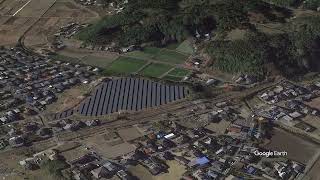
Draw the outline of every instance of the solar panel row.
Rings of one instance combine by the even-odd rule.
[[[136,111],[147,108],[152,107],[158,106],[181,99],[185,97],[189,93],[184,86],[172,85],[165,85],[160,83],[145,79],[139,78],[121,78],[119,79],[111,80],[103,83],[96,88],[93,94],[82,102],[77,110],[81,115],[90,116],[99,116],[121,111],[122,110]],[[59,114],[55,114],[55,119],[60,118],[56,116],[61,116],[61,118],[74,114],[69,110]]]

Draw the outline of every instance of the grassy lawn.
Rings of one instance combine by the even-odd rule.
[[[120,57],[112,63],[106,70],[105,72],[109,74],[129,74],[134,73],[137,71],[147,63],[147,61],[146,60],[138,59],[127,57]]]
[[[155,58],[155,60],[162,61],[160,62],[165,62],[175,64],[181,64],[185,62],[187,58],[188,57],[180,53],[173,51],[165,49],[162,49]]]
[[[169,72],[168,75],[182,77],[187,76],[190,72],[190,71],[185,69],[179,68],[175,68],[175,69]]]
[[[188,54],[192,54],[194,53],[194,49],[193,48],[188,40],[186,40],[180,44],[176,49],[177,51]]]
[[[141,74],[145,76],[154,77],[159,77],[170,70],[172,67],[170,65],[154,63],[152,64],[151,64],[142,70],[140,73]]]
[[[86,56],[82,58],[80,62],[84,64],[90,65],[92,66],[96,66],[102,68],[104,68],[111,64],[115,59],[110,59],[102,57],[93,56],[89,55],[90,56]]]

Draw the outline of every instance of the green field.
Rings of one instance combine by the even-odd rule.
[[[182,77],[173,76],[169,75],[167,75],[162,78],[169,81],[181,81],[182,79]]]
[[[91,56],[89,55],[90,56],[86,56],[82,58],[81,57],[80,63],[81,63],[89,65],[98,67],[102,68],[106,68],[109,65],[114,61],[114,59],[110,59],[102,57]]]
[[[143,52],[149,54],[153,56],[151,57],[153,57],[157,55],[158,55],[158,53],[162,50],[160,48],[152,47],[147,47],[143,49]]]
[[[168,63],[177,64],[181,64],[185,62],[188,57],[187,56],[177,52],[171,50],[163,49],[162,49],[154,59],[159,61]]]
[[[145,76],[152,77],[159,77],[170,70],[172,67],[172,66],[164,64],[154,63],[147,66],[147,67],[143,69],[140,73],[141,74]]]
[[[152,59],[154,55],[146,53],[143,51],[131,51],[133,52],[126,53],[125,56],[131,57],[139,59],[148,60]]]
[[[61,61],[73,63],[78,63],[80,60],[77,58],[66,56],[58,54],[56,55],[50,56],[50,58],[57,61]]]
[[[185,69],[179,68],[175,68],[175,69],[169,72],[168,75],[173,76],[183,77],[188,75],[190,72],[190,71]]]
[[[168,44],[165,48],[172,50],[175,50],[178,46],[179,48],[180,43],[172,43]]]
[[[138,70],[144,66],[147,62],[146,60],[138,59],[127,57],[120,57],[112,63],[106,70],[105,72],[108,74],[129,74],[137,72]]]
[[[187,53],[181,53],[174,50],[176,49],[174,48],[179,47],[184,50],[182,51],[188,51],[188,53],[190,49],[188,50],[187,45],[183,44],[179,45],[180,44],[173,44],[170,46],[174,46],[172,50],[164,48],[151,47],[147,47],[145,48],[141,51],[135,51],[127,53],[126,53],[125,57],[126,56],[139,59],[148,60],[159,61],[161,64],[161,62],[175,64],[181,64],[185,62],[188,57],[188,55],[184,55]]]
[[[176,49],[179,53],[180,52],[187,54],[192,54],[194,53],[194,49],[193,48],[188,40],[186,40],[180,44]]]

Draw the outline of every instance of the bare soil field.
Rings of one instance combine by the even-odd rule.
[[[313,101],[311,101],[306,103],[306,105],[307,105],[313,108],[320,110],[320,97],[317,98],[311,100]]]
[[[320,180],[319,174],[320,164],[320,159],[317,160],[317,161],[306,175],[304,178],[306,180]]]
[[[38,18],[42,16],[55,2],[57,0],[30,0],[23,4],[23,6],[21,8],[24,8],[20,11],[20,7],[18,10],[20,12],[16,14],[17,17],[33,17]]]
[[[26,46],[34,46],[39,48],[45,46],[50,40],[55,32],[62,26],[70,22],[87,23],[98,17],[98,14],[92,11],[75,4],[72,0],[66,0],[62,1],[58,0],[2,0],[0,4],[0,38],[1,40],[0,45],[5,45],[9,46],[14,45],[18,42],[19,38],[26,33],[25,42]]]
[[[91,148],[99,154],[103,156],[104,157],[113,159],[120,156],[127,154],[131,152],[134,152],[136,148],[135,146],[126,142],[121,142],[117,143],[114,145],[110,144],[113,142],[107,141],[106,142],[105,138],[103,138],[103,135],[97,135],[92,137],[91,137],[84,140],[84,142],[87,146]]]
[[[97,15],[91,11],[84,8],[76,4],[71,1],[65,0],[67,1],[60,2],[62,1],[57,1],[46,13],[43,17],[51,17],[70,18],[81,18],[96,17]]]
[[[318,150],[320,146],[309,141],[303,139],[297,136],[284,131],[279,129],[275,129],[273,134],[274,134],[272,138],[270,143],[264,147],[264,148],[275,151],[286,151],[288,154],[287,158],[306,164],[311,160]]]
[[[132,128],[127,128],[118,130],[118,133],[121,138],[126,141],[130,141],[138,138],[143,136],[137,129],[136,127],[130,127]]]
[[[0,38],[1,40],[0,45],[15,45],[21,36],[35,23],[36,23],[39,18],[52,6],[55,0],[23,0],[19,1],[5,0],[0,4]]]
[[[141,165],[140,165],[129,167],[129,172],[133,174],[135,176],[142,180],[163,180],[167,179],[170,180],[174,180],[178,178],[178,177],[182,177],[182,176],[186,170],[183,165],[181,165],[176,161],[168,161],[166,162],[169,167],[168,172],[169,173],[158,174],[160,175],[154,176],[146,169],[146,168]]]
[[[65,158],[66,162],[70,162],[89,153],[91,152],[87,150],[86,151],[85,147],[81,146],[76,148],[75,148],[61,153],[61,155]]]
[[[308,115],[309,116],[304,117],[302,120],[307,123],[316,128],[317,128],[316,130],[311,133],[314,134],[320,138],[320,117],[316,116],[312,116]]]
[[[10,16],[12,15],[28,2],[29,0],[14,1],[10,0],[3,0],[1,1],[0,10],[0,15],[3,16]]]
[[[84,23],[88,23],[92,21],[99,16],[95,13],[80,6],[76,4],[71,0],[66,0],[64,1],[56,1],[46,12],[37,23],[35,23],[33,27],[29,30],[25,37],[24,42],[25,45],[30,48],[35,49],[40,48],[44,48],[42,47],[48,48],[54,37],[53,34],[55,34],[61,26],[63,26],[71,22]]]
[[[230,121],[222,120],[218,123],[208,123],[210,124],[206,126],[206,128],[217,133],[218,134],[224,134],[226,130],[229,126],[231,123]]]
[[[47,108],[46,113],[56,113],[73,107],[81,102],[85,97],[84,94],[90,91],[90,86],[88,85],[79,85],[67,90],[60,94],[59,95],[58,100],[52,104],[48,105]]]

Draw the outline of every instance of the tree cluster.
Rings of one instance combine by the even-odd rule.
[[[288,26],[286,33],[268,35],[257,32],[249,32],[244,39],[232,41],[215,41],[209,44],[207,51],[216,61],[213,65],[224,71],[232,73],[243,73],[259,75],[263,75],[266,70],[264,66],[265,64],[272,63],[285,75],[289,77],[302,74],[311,71],[320,71],[320,64],[318,61],[318,57],[320,57],[320,17],[316,16],[312,17],[300,18],[285,25]]]
[[[244,1],[232,0],[224,0],[226,1],[216,0],[213,1],[207,0],[131,0],[125,5],[125,9],[121,12],[112,16],[105,17],[98,22],[80,32],[78,35],[79,39],[88,42],[100,43],[115,42],[122,46],[126,46],[136,44],[140,44],[146,42],[160,42],[164,43],[172,41],[180,41],[186,39],[188,36],[193,35],[197,32],[201,34],[208,33],[215,29],[223,31],[232,29],[248,23],[248,19]]]

